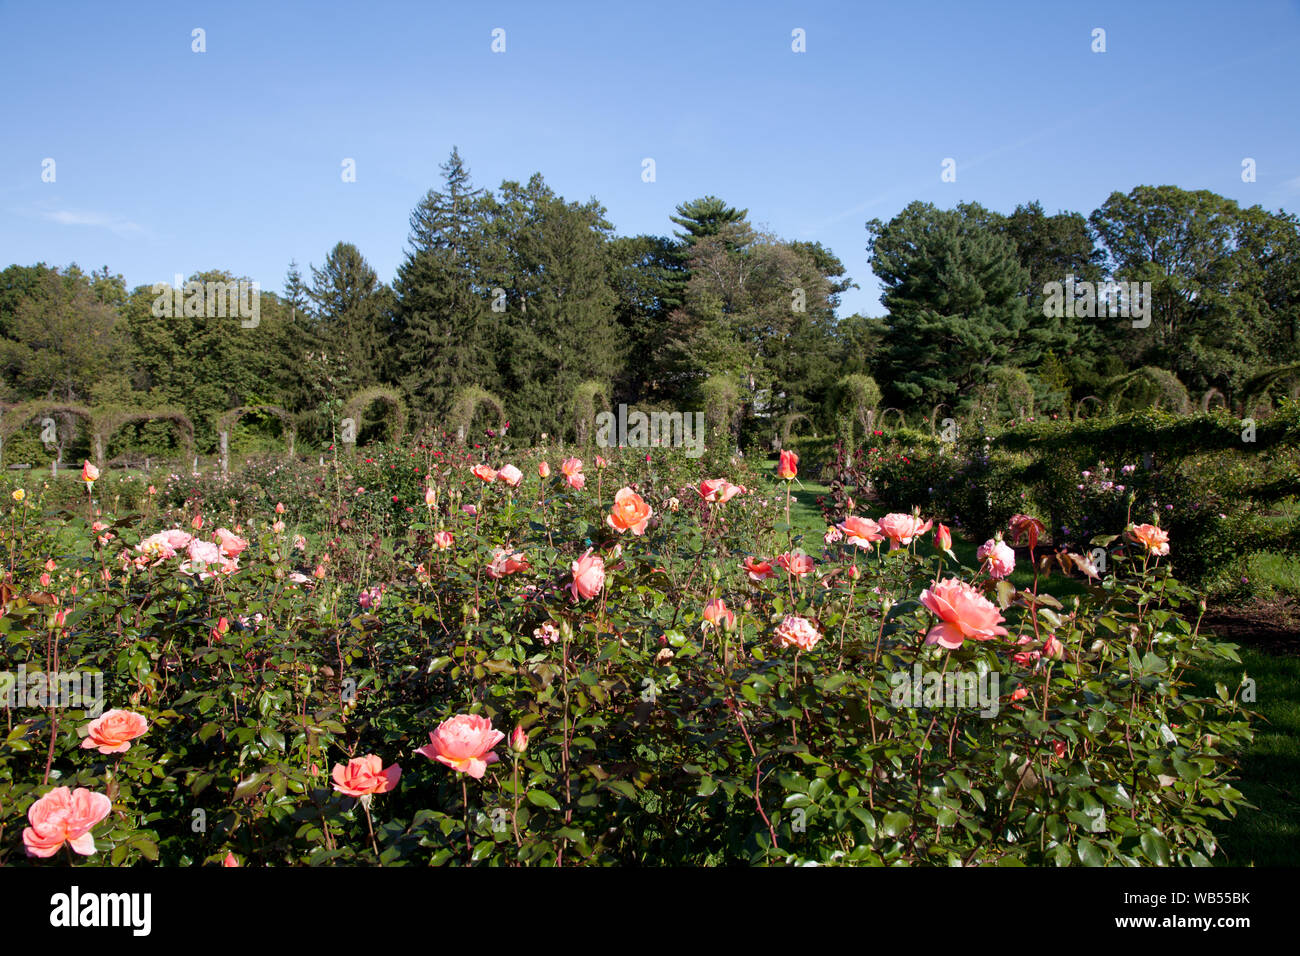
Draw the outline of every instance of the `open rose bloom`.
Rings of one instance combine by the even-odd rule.
[[[982,563],[986,564],[991,577],[999,580],[1008,577],[1014,569],[1015,563],[1015,555],[1014,550],[999,538],[987,540],[977,551],[977,559]]]
[[[512,488],[518,487],[521,482],[523,477],[522,473],[518,468],[511,464],[505,464],[497,474],[497,479]]]
[[[879,523],[879,530],[891,541],[891,550],[908,546],[917,538],[929,531],[932,526],[932,521],[926,521],[922,522],[919,516],[909,514],[891,513],[883,517]]]
[[[336,764],[331,774],[335,790],[346,795],[360,798],[379,793],[389,792],[397,786],[401,773],[401,767],[395,764],[383,769],[381,759],[374,754],[351,759],[345,764]]]
[[[926,636],[926,643],[936,643],[949,650],[959,648],[965,639],[981,641],[1008,634],[1007,628],[1000,626],[1003,619],[997,607],[972,586],[956,578],[950,578],[933,584],[920,595],[920,602],[939,618],[940,622],[932,627]]]
[[[80,745],[82,749],[98,749],[101,754],[123,753],[130,748],[130,742],[144,734],[148,728],[148,722],[143,715],[126,710],[113,709],[106,712],[86,726],[87,735]]]
[[[820,640],[822,636],[813,623],[805,618],[793,615],[787,615],[775,631],[774,639],[777,646],[783,648],[793,646],[804,651],[811,651]]]
[[[489,719],[476,715],[458,715],[441,723],[436,730],[430,733],[430,743],[420,748],[416,752],[444,764],[457,772],[467,773],[476,780],[482,778],[489,764],[497,762],[499,757],[491,750],[505,738],[504,734],[494,729]]]
[[[1149,524],[1135,525],[1128,531],[1128,535],[1131,540],[1144,546],[1153,556],[1166,556],[1170,553],[1169,538],[1168,532],[1156,526]]]
[[[108,816],[112,808],[110,799],[105,795],[82,788],[57,787],[33,803],[28,812],[29,827],[23,829],[22,838],[28,856],[50,858],[67,842],[73,851],[83,856],[95,853],[96,849],[91,829]]]
[[[632,488],[624,487],[616,493],[612,513],[605,518],[609,526],[619,532],[632,531],[634,535],[641,536],[645,531],[649,520],[653,515],[652,509]]]
[[[842,533],[846,543],[861,548],[867,548],[872,547],[874,543],[882,541],[886,538],[881,530],[881,526],[873,520],[850,515],[842,522],[836,526]]]

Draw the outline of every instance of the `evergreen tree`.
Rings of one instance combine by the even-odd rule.
[[[885,289],[882,299],[889,312],[888,328],[882,344],[880,380],[895,400],[924,407],[943,402],[956,406],[974,387],[986,382],[993,368],[1014,363],[1033,366],[1040,350],[1024,336],[1030,325],[1024,292],[1028,279],[1011,240],[988,226],[983,210],[975,206],[948,211],[914,201],[888,223],[869,221],[871,265]]]
[[[309,294],[314,307],[314,321],[319,347],[346,368],[351,387],[360,389],[387,379],[391,313],[391,294],[379,281],[377,275],[354,245],[340,242],[331,251],[320,269],[311,266],[313,281]]]
[[[474,384],[496,392],[498,385],[495,320],[491,310],[492,288],[483,286],[485,228],[483,191],[472,187],[470,176],[456,148],[442,167],[444,185],[442,191],[430,190],[410,215],[409,253],[399,268],[395,286],[396,299],[395,350],[400,356],[397,376],[416,404],[438,415],[445,415],[460,389]]]

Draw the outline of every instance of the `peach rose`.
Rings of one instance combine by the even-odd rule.
[[[98,468],[87,461],[84,461],[82,472],[82,481],[88,484],[93,484],[100,476],[100,472]]]
[[[734,612],[728,609],[723,599],[717,598],[706,603],[703,610],[703,617],[705,621],[715,627],[722,627],[729,631],[735,628],[736,616]]]
[[[89,723],[85,728],[87,735],[80,745],[82,749],[97,748],[101,754],[121,753],[130,749],[130,742],[144,734],[148,728],[148,722],[143,715],[126,710],[114,709],[106,712]]]
[[[1003,579],[1010,575],[1014,569],[1015,563],[1015,555],[1014,550],[1003,542],[1000,536],[989,540],[977,550],[977,558],[981,563],[986,562],[990,576],[996,579]]]
[[[381,759],[375,755],[368,755],[350,759],[346,765],[340,763],[335,765],[332,772],[333,785],[335,790],[348,796],[363,797],[373,794],[389,792],[397,786],[401,773],[401,767],[395,764],[383,769]]]
[[[637,537],[643,534],[653,513],[649,505],[635,492],[631,488],[625,487],[616,492],[612,513],[606,519],[608,525],[620,533],[631,530]]]
[[[996,636],[1006,636],[1009,632],[1000,625],[1003,619],[996,606],[969,584],[956,578],[950,578],[933,584],[921,594],[920,600],[923,605],[940,618],[940,622],[931,628],[926,637],[926,643],[936,643],[950,650],[959,648],[965,638],[980,641],[988,640]]]
[[[1135,525],[1127,531],[1130,540],[1143,545],[1153,556],[1166,556],[1170,553],[1169,538],[1168,532],[1156,526],[1149,524]]]
[[[746,558],[743,563],[743,569],[751,581],[757,582],[774,576],[775,572],[771,564],[767,562],[760,561],[753,558]]]
[[[779,478],[786,480],[793,480],[797,475],[798,456],[794,451],[783,450],[780,454],[780,458],[776,473]]]
[[[932,526],[932,521],[922,522],[918,515],[896,513],[892,513],[883,517],[879,523],[879,529],[891,541],[891,550],[910,545],[914,539],[928,531]]]
[[[440,550],[446,550],[452,547],[454,540],[453,534],[444,530],[433,533],[433,541],[436,547]]]
[[[97,852],[90,830],[111,813],[112,805],[110,799],[105,795],[82,788],[71,790],[67,786],[56,788],[35,801],[28,810],[29,827],[23,829],[22,838],[28,856],[47,858],[52,856],[67,842],[76,853],[85,856]]]
[[[217,529],[215,533],[222,553],[229,558],[235,558],[249,545],[245,539],[222,527]]]
[[[593,549],[588,549],[583,556],[573,561],[571,567],[573,582],[568,586],[574,602],[580,599],[590,599],[596,596],[604,586],[605,576],[605,568],[603,558],[593,554]]]
[[[876,542],[885,540],[885,535],[881,532],[881,528],[874,520],[850,515],[842,522],[836,526],[844,534],[846,542],[861,548],[869,548]]]
[[[793,646],[805,651],[811,651],[820,640],[822,636],[813,623],[805,618],[793,615],[787,615],[775,631],[774,639],[777,646],[782,648]]]
[[[786,570],[791,575],[799,579],[812,572],[814,565],[812,558],[801,552],[797,551],[784,553],[776,559],[777,564]]]
[[[583,469],[583,461],[572,457],[565,460],[560,467],[565,477],[572,477],[581,473]]]
[[[545,460],[538,464],[538,473],[540,478],[545,479],[549,477],[551,472],[551,469],[549,465]]]
[[[472,473],[486,483],[490,483],[496,480],[497,472],[488,465],[480,463],[471,469]]]
[[[512,488],[518,487],[522,480],[523,476],[521,471],[512,464],[507,464],[501,468],[497,474],[497,478]]]
[[[430,734],[430,743],[420,748],[416,752],[446,765],[456,771],[467,773],[476,780],[482,778],[488,765],[497,762],[499,757],[491,750],[505,738],[504,734],[492,728],[490,720],[479,715],[458,715],[439,724],[438,728]]]

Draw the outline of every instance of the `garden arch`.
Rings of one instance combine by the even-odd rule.
[[[607,386],[601,382],[592,380],[580,383],[573,391],[572,406],[576,444],[586,445],[591,434],[597,412],[597,402],[599,398],[600,410],[607,411],[611,408]]]
[[[104,450],[113,434],[124,426],[132,423],[157,420],[170,421],[175,425],[187,462],[194,456],[194,430],[192,422],[183,411],[173,408],[160,408],[149,410],[107,410],[98,414],[92,424],[95,456],[99,467],[104,467]]]
[[[380,386],[363,389],[349,398],[342,411],[344,426],[343,442],[355,448],[356,442],[361,426],[361,419],[367,408],[376,402],[381,402],[386,405],[391,416],[390,433],[390,441],[394,443],[400,441],[405,432],[407,416],[405,403],[397,391]],[[351,421],[351,428],[346,424]]]
[[[68,415],[83,419],[91,429],[93,434],[95,417],[91,409],[80,404],[43,401],[31,401],[4,407],[0,412],[0,461],[2,461],[3,444],[33,419],[41,416]]]
[[[295,417],[279,406],[268,404],[256,404],[236,407],[222,414],[217,423],[220,446],[221,470],[223,474],[227,473],[229,460],[229,433],[245,414],[259,412],[271,414],[280,420],[287,440],[287,455],[293,457],[296,434]]]
[[[450,424],[457,429],[457,441],[464,441],[468,435],[474,418],[480,407],[485,406],[496,415],[498,426],[501,430],[505,429],[507,422],[504,406],[496,396],[481,387],[471,385],[463,388],[457,393],[449,413]]]

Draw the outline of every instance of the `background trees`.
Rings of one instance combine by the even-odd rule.
[[[1111,394],[1124,376],[1147,367],[1175,375],[1196,401],[1211,388],[1233,403],[1272,401],[1297,389],[1300,375],[1284,369],[1300,360],[1300,221],[1292,214],[1239,205],[1211,192],[1152,185],[1114,193],[1094,212],[1048,211],[1032,200],[1004,215],[971,202],[946,210],[914,201],[891,219],[867,223],[869,262],[884,287],[885,315],[835,317],[841,294],[854,286],[843,261],[816,241],[789,241],[753,227],[746,211],[712,194],[680,203],[666,219],[664,235],[616,236],[599,200],[572,201],[556,193],[539,174],[489,190],[475,185],[463,158],[453,149],[432,188],[410,213],[407,253],[390,289],[354,245],[338,241],[307,274],[291,261],[281,295],[262,292],[260,325],[245,329],[238,317],[154,316],[149,286],[128,291],[120,275],[44,265],[12,266],[0,272],[0,401],[47,398],[84,403],[183,407],[195,422],[199,449],[212,450],[215,418],[228,407],[269,402],[300,413],[302,440],[333,440],[341,401],[361,387],[398,388],[419,420],[438,426],[466,388],[482,388],[501,399],[519,439],[573,434],[572,405],[579,385],[596,382],[614,402],[688,410],[702,407],[705,382],[723,383],[739,404],[743,441],[769,442],[785,420],[802,415],[818,431],[835,427],[836,384],[851,375],[870,375],[882,386],[884,402],[920,419],[940,402],[956,413],[988,401],[989,390],[1011,381],[1032,390],[1039,411],[1067,412],[1084,396]],[[1109,316],[1044,315],[1044,286],[1070,277],[1079,282],[1152,282],[1153,314],[1148,329]],[[231,273],[216,268],[189,277],[196,282],[238,281]],[[1130,388],[1122,401],[1143,400]]]

